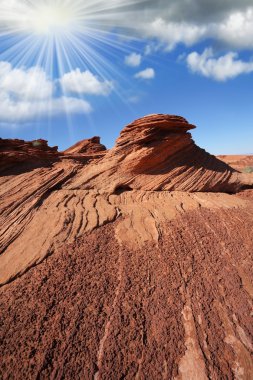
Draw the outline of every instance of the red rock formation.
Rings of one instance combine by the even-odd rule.
[[[87,164],[93,160],[96,160],[104,156],[106,149],[104,145],[100,144],[100,137],[93,137],[93,138],[81,141],[63,152],[58,152],[58,147],[49,147],[46,140],[39,139],[34,141],[29,142],[22,140],[0,139],[0,160],[1,164],[0,171],[3,171],[12,167],[18,169],[21,164],[27,164],[22,166],[22,170],[30,169],[38,166],[51,164],[57,161],[62,160],[71,159]]]
[[[71,188],[93,189],[94,188],[109,192],[113,192],[122,189],[128,189],[182,191],[204,191],[235,192],[243,185],[237,172],[226,164],[195,145],[188,130],[196,128],[181,117],[168,115],[151,115],[135,121],[123,129],[115,147],[109,151],[98,164],[92,164],[82,172],[80,172],[76,180],[72,181]],[[253,184],[251,176],[250,184]]]
[[[58,159],[59,155],[58,151],[58,147],[49,147],[46,140],[39,139],[34,141],[28,142],[22,140],[14,139],[16,140],[6,139],[0,139],[0,163],[1,161],[0,171],[5,170],[5,169],[17,164],[26,162],[29,163],[33,162],[50,161],[54,161]]]
[[[64,151],[63,153],[68,154],[87,154],[101,152],[106,151],[106,147],[100,143],[100,137],[95,136],[95,137],[88,139],[86,139],[76,143],[76,144]]]
[[[5,170],[0,178],[0,379],[83,379],[87,380],[128,379],[237,379],[247,380],[253,377],[251,308],[253,293],[252,271],[253,189],[231,195],[214,191],[231,191],[251,185],[253,176],[239,173],[195,145],[188,130],[195,128],[182,118],[166,115],[152,115],[132,123],[123,130],[114,148],[109,151],[93,151],[100,148],[98,140],[78,144],[67,153],[58,154],[45,146],[40,150],[29,143],[2,142],[2,158],[5,163],[11,146],[17,163],[25,157],[46,157],[50,165],[39,164],[31,170],[25,164],[22,171]]]

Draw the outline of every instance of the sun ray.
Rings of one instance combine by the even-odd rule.
[[[66,99],[69,95],[60,84],[60,80],[65,74],[80,68],[82,72],[89,71],[98,78],[101,83],[113,83],[120,82],[122,87],[130,84],[123,73],[117,60],[120,52],[123,57],[131,51],[133,42],[138,42],[137,33],[129,33],[129,28],[126,21],[141,10],[140,4],[150,0],[7,0],[0,0],[0,61],[11,62],[13,68],[25,69],[32,67],[38,67],[44,70],[47,76],[54,84],[56,96],[61,96],[69,126],[71,122],[71,115],[68,115],[68,109]],[[113,88],[114,93],[126,104],[126,99],[116,84]],[[52,117],[51,113],[53,98],[47,99],[49,111],[48,118]],[[75,93],[75,97],[84,100],[86,94],[80,93]],[[37,103],[39,123],[40,112],[39,108],[45,104]]]
[[[28,36],[41,44],[47,41],[48,45],[60,38],[70,40],[74,37],[80,40],[80,49],[85,49],[87,46],[86,40],[91,40],[113,46],[121,49],[123,45],[122,41],[126,36],[122,33],[123,19],[129,17],[131,5],[146,1],[144,0],[131,1],[121,0],[113,0],[109,1],[101,0],[92,1],[66,0],[42,0],[38,1],[26,0],[11,0],[7,2],[4,0],[0,1],[0,38],[7,36],[17,36],[17,42],[12,47],[13,50],[20,48],[18,40],[21,36],[24,40]],[[39,44],[32,42],[30,47],[31,55],[36,56],[37,53],[35,47]],[[113,39],[113,44],[110,36],[117,35],[119,40]],[[116,32],[114,28],[119,28]],[[125,29],[128,26],[124,25]]]

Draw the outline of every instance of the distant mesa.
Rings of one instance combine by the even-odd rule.
[[[253,154],[248,154],[246,155],[225,155],[217,156],[217,158],[223,161],[234,168],[235,169],[242,172],[249,173],[253,172]]]

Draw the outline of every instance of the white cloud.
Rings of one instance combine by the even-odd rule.
[[[37,118],[44,117],[48,115],[53,116],[59,116],[65,112],[70,114],[71,113],[79,114],[84,113],[90,113],[92,109],[91,105],[87,101],[80,99],[68,97],[64,97],[56,98],[50,100],[38,101],[40,100],[32,101],[24,101],[26,100],[15,101],[9,97],[2,93],[0,93],[0,123],[11,123],[26,122],[31,121]]]
[[[155,76],[155,70],[152,68],[148,68],[144,70],[139,72],[136,75],[135,73],[135,78],[142,79],[153,79]]]
[[[159,17],[155,18],[151,23],[142,23],[140,30],[145,37],[156,40],[159,47],[164,48],[169,51],[173,50],[178,44],[183,44],[186,46],[192,46],[199,42],[210,38],[220,42],[225,46],[241,49],[248,48],[253,50],[253,6],[243,11],[232,11],[223,18],[204,23],[201,19],[197,21],[188,20],[176,21]],[[151,46],[149,43],[148,47],[149,51]]]
[[[200,74],[206,77],[212,78],[218,81],[225,81],[229,79],[234,78],[241,74],[245,74],[253,72],[253,62],[245,62],[239,59],[237,53],[231,52],[217,58],[214,55],[213,50],[210,48],[205,50],[201,55],[196,52],[190,53],[186,58],[188,66],[192,72]]]
[[[18,69],[13,68],[11,64],[7,62],[0,62],[0,123],[11,123],[32,121],[37,118],[49,115],[54,116],[60,115],[64,113],[90,113],[92,109],[91,105],[85,100],[73,97],[68,97],[64,96],[54,97],[54,82],[47,78],[46,74],[41,68],[37,67]]]
[[[136,67],[140,66],[142,59],[142,58],[141,54],[138,54],[134,52],[129,55],[125,57],[125,64],[132,67]]]
[[[60,80],[61,85],[64,91],[68,93],[78,94],[82,94],[99,95],[108,96],[111,92],[113,88],[113,83],[109,81],[105,80],[99,80],[99,78],[91,73],[88,69],[82,73],[80,69],[76,69],[64,75]]]
[[[216,26],[217,38],[221,40],[225,43],[231,46],[239,48],[253,48],[253,8],[249,8],[244,12],[239,12],[231,13],[228,18]]]
[[[0,91],[8,93],[18,98],[27,99],[43,99],[50,98],[53,93],[53,84],[47,77],[45,72],[41,68],[37,67],[33,67],[29,69],[18,69],[12,68],[11,64],[7,62],[0,62]]]
[[[212,38],[222,42],[227,45],[242,48],[248,47],[253,49],[253,0],[158,0],[154,1],[148,0],[100,0],[96,2],[89,0],[84,1],[76,0],[65,0],[66,9],[75,9],[74,14],[77,30],[85,30],[86,24],[92,31],[93,23],[95,27],[94,34],[98,29],[105,30],[115,30],[125,28],[127,35],[146,37],[153,39],[159,44],[163,45],[169,50],[174,48],[177,44],[182,43],[190,46],[205,38]],[[27,0],[0,0],[0,30],[5,30],[23,31],[29,29],[34,23],[34,8]]]
[[[136,12],[134,23],[139,26],[135,30],[135,32],[148,40],[146,53],[150,53],[151,50],[155,52],[154,43],[161,49],[172,50],[179,44],[183,44],[186,46],[192,46],[203,40],[207,40],[211,39],[223,44],[225,48],[232,47],[238,49],[253,49],[253,0],[226,0],[222,1],[218,0],[169,0],[157,0],[153,6],[151,2],[143,5],[144,12]],[[133,26],[128,24],[129,27]]]
[[[183,22],[178,23],[174,22],[166,22],[161,18],[156,18],[150,25],[146,25],[143,30],[145,35],[149,37],[158,39],[162,44],[165,44],[167,50],[173,50],[178,43],[183,43],[187,46],[191,46],[197,42],[205,36],[207,32],[206,27],[187,23]]]

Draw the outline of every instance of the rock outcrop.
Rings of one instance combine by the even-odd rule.
[[[100,143],[100,137],[94,137],[92,138],[81,141],[63,152],[58,152],[58,147],[49,147],[47,140],[40,139],[29,142],[22,140],[0,139],[0,160],[1,164],[0,168],[0,172],[3,172],[7,169],[14,168],[15,172],[22,171],[31,170],[38,167],[51,165],[57,161],[72,160],[76,162],[80,162],[83,164],[87,164],[104,156],[106,152],[106,147]]]
[[[0,161],[1,165],[0,168],[0,172],[12,166],[22,163],[32,163],[53,162],[59,158],[58,147],[49,147],[46,140],[40,139],[29,142],[22,140],[14,139],[16,140],[8,139],[0,139]]]
[[[251,379],[253,375],[252,355],[253,351],[252,307],[253,287],[252,277],[253,259],[253,188],[252,175],[238,172],[196,146],[189,131],[195,127],[180,117],[165,115],[151,115],[131,123],[123,130],[113,149],[106,151],[97,138],[82,141],[64,152],[58,153],[56,148],[48,148],[44,141],[38,146],[18,140],[1,140],[1,163],[4,170],[0,176],[0,379],[85,379],[89,380],[144,379],[173,379],[178,380],[201,379]],[[37,165],[29,165],[34,156]]]
[[[85,154],[96,153],[106,151],[106,147],[100,143],[100,137],[95,136],[95,137],[88,139],[83,140],[77,143],[71,147],[65,150],[63,153],[68,154]]]
[[[226,164],[197,146],[192,139],[191,134],[187,131],[196,128],[181,117],[168,115],[151,115],[135,121],[124,128],[114,148],[109,151],[99,163],[92,164],[79,173],[76,179],[72,181],[70,188],[95,189],[100,189],[107,192],[114,192],[134,189],[150,191],[189,191],[234,192],[244,185],[245,179],[241,180],[240,175],[236,171]],[[252,177],[248,177],[249,185],[253,184]]]

